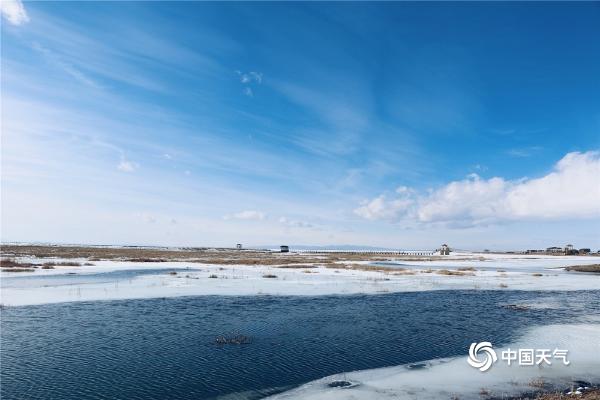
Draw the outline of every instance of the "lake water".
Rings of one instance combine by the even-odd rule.
[[[123,281],[128,281],[138,277],[145,276],[161,275],[173,272],[182,273],[193,271],[188,268],[150,268],[145,269],[131,269],[89,273],[81,272],[73,273],[47,274],[21,273],[17,276],[2,276],[0,283],[0,288],[21,288],[51,286],[59,286],[80,285],[104,283],[117,283]]]
[[[552,292],[485,291],[433,291],[427,292],[369,295],[305,297],[234,297],[214,296],[98,302],[81,302],[6,308],[2,310],[1,353],[1,398],[5,400],[30,399],[78,400],[97,399],[208,399],[222,397],[230,399],[248,399],[259,398],[333,373],[412,363],[441,357],[465,356],[470,342],[486,340],[500,346],[512,341],[522,329],[530,326],[572,322],[574,318],[598,314],[600,309],[600,291]],[[249,336],[252,343],[218,345],[215,341],[220,334],[229,337],[238,334]],[[521,311],[508,308],[505,304],[527,304],[530,308]]]

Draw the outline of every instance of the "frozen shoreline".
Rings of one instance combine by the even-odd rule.
[[[383,399],[439,399],[444,398],[481,399],[481,393],[488,393],[483,397],[503,397],[514,396],[535,390],[540,384],[569,385],[575,380],[583,380],[597,383],[600,378],[600,343],[597,339],[600,335],[600,324],[578,324],[576,325],[553,325],[534,328],[527,331],[523,337],[509,346],[512,350],[521,348],[546,349],[567,349],[570,365],[566,366],[559,361],[543,367],[533,366],[507,365],[500,357],[502,349],[495,349],[499,359],[487,372],[481,372],[467,364],[467,356],[458,358],[433,360],[426,362],[420,369],[412,369],[407,365],[370,370],[351,372],[327,377],[308,383],[297,388],[268,398],[275,400],[293,399],[304,400]],[[337,380],[344,380],[357,385],[349,388],[329,387],[328,384]]]
[[[46,270],[39,269],[31,273],[14,273],[3,271],[0,276],[2,288],[0,299],[4,306],[16,306],[66,302],[206,295],[322,295],[365,294],[435,290],[593,290],[600,289],[600,275],[564,271],[560,268],[570,265],[599,263],[599,257],[572,257],[489,255],[483,261],[478,254],[462,254],[442,260],[430,261],[399,260],[382,263],[395,270],[375,271],[342,268],[345,262],[340,262],[340,268],[320,266],[317,262],[315,268],[280,268],[276,266],[246,265],[217,265],[189,262],[146,262],[96,261],[94,266],[70,267],[58,267]],[[110,279],[101,279],[104,273],[137,270],[149,271],[170,269],[178,270],[188,268],[173,275],[160,270],[153,274]],[[475,271],[464,271],[459,275],[441,275],[439,269],[457,271],[461,268]],[[55,284],[47,277],[63,276],[62,284]],[[353,263],[368,265],[368,260]]]

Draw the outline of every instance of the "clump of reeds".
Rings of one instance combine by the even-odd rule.
[[[59,262],[57,261],[53,261],[51,262],[47,262],[41,265],[50,267],[61,266],[73,266],[77,267],[82,266],[82,264],[78,262],[68,261]]]
[[[473,276],[476,275],[470,272],[465,272],[453,270],[441,269],[442,270],[438,270],[434,273],[441,275],[454,276]]]
[[[570,271],[585,272],[589,272],[600,273],[600,264],[593,264],[589,265],[581,265],[569,266],[565,268],[565,270]]]
[[[239,334],[232,336],[228,337],[223,335],[218,336],[215,340],[215,344],[221,345],[230,344],[236,345],[251,344],[252,342],[252,338],[248,336]]]
[[[13,259],[0,259],[0,268],[5,271],[10,272],[33,272],[34,268],[38,268],[36,264],[28,263],[24,263],[16,261]]]

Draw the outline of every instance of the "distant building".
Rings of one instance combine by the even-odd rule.
[[[549,253],[562,253],[564,252],[563,248],[559,247],[557,247],[553,246],[546,249],[546,252]]]
[[[450,249],[448,245],[447,244],[443,244],[440,248],[440,255],[449,255],[450,253]]]
[[[289,246],[285,245],[281,245],[280,247],[280,251],[281,253],[285,253],[289,252]]]
[[[574,249],[573,245],[571,244],[567,244],[564,249],[564,254],[567,255],[579,254],[578,250]]]
[[[581,248],[580,250],[579,248],[579,253],[582,254],[587,254],[591,253],[591,249],[589,248]]]
[[[236,243],[236,248],[239,250],[243,249],[242,248],[242,244],[238,243],[237,245]]]
[[[546,251],[539,249],[530,249],[526,251],[526,254],[534,254],[543,253]]]

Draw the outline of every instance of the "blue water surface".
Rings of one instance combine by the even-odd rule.
[[[1,398],[5,400],[30,399],[78,400],[105,399],[169,399],[192,400],[217,398],[246,399],[259,398],[334,373],[412,363],[442,357],[465,355],[471,341],[489,340],[495,345],[507,344],[528,327],[553,323],[568,323],[577,315],[600,313],[600,291],[554,292],[474,291],[441,291],[371,295],[302,297],[253,296],[249,297],[210,296],[116,301],[81,302],[6,308],[1,311]],[[240,334],[249,337],[252,343],[218,345],[215,339],[221,335],[231,337]],[[552,300],[556,307],[515,310],[506,304],[534,304]]]

